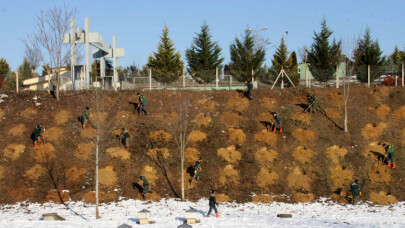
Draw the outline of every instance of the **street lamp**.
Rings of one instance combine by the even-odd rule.
[[[255,52],[257,52],[259,48],[258,47],[258,33],[261,31],[266,30],[269,28],[265,26],[266,27],[264,27],[260,29],[254,29],[246,28],[247,31],[251,31],[255,33],[255,39],[254,48]],[[252,84],[254,81],[254,69],[252,69]],[[254,87],[256,87],[255,85]]]

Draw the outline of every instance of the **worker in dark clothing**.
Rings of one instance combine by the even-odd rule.
[[[128,132],[125,128],[120,129],[122,130],[121,134],[120,135],[121,138],[123,143],[124,144],[126,148],[124,149],[129,150],[129,140],[130,136]]]
[[[213,190],[212,189],[211,194],[209,198],[209,210],[206,216],[206,217],[210,217],[210,212],[211,214],[212,209],[214,209],[216,216],[216,217],[220,217],[220,216],[217,210],[216,205],[218,205],[218,203],[216,201],[215,194],[214,196],[215,190]]]
[[[44,128],[43,130],[43,126],[42,124],[38,124],[40,125],[37,125],[32,134],[32,139],[35,147],[36,146],[39,144],[37,143],[42,141],[41,131],[42,132],[46,130]]]
[[[140,178],[143,182],[143,191],[142,196],[145,200],[146,198],[146,194],[149,190],[149,184],[147,179],[145,178],[147,177],[141,176],[140,177]]]
[[[252,84],[251,80],[247,80],[246,82],[245,80],[245,84],[247,87],[247,94],[250,101],[252,98],[253,82]]]
[[[142,110],[145,114],[146,115],[147,115],[146,104],[146,99],[144,95],[141,95],[138,91],[137,95],[139,99],[138,110],[138,114],[142,113],[141,112]]]
[[[201,169],[201,165],[202,159],[200,158],[199,160],[195,162],[194,167],[193,165],[194,175],[190,178],[190,182],[194,181],[192,180],[195,179],[198,181],[199,181],[199,178]]]
[[[307,97],[309,109],[310,112],[316,113],[316,98],[314,96],[310,96],[308,93]]]
[[[356,200],[361,194],[360,187],[358,183],[358,179],[357,179],[351,184],[350,189],[350,191],[352,195],[353,199],[353,204],[356,204],[357,201]]]
[[[89,107],[86,107],[84,111],[82,113],[82,129],[85,129],[86,125],[86,124],[89,120],[90,118],[90,114]]]
[[[383,148],[384,147],[386,152],[385,156],[384,161],[387,165],[387,166],[391,166],[392,168],[396,168],[396,165],[394,159],[394,145],[391,145],[383,144]]]
[[[282,121],[280,115],[278,113],[274,113],[273,116],[275,121],[273,133],[274,131],[275,133],[278,128],[281,134],[283,132],[282,127]]]

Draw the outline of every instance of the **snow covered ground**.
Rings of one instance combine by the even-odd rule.
[[[356,205],[340,205],[332,203],[326,199],[310,204],[294,204],[280,203],[262,204],[248,203],[244,204],[232,203],[222,203],[218,208],[221,214],[221,218],[211,217],[205,219],[204,215],[208,208],[206,199],[195,202],[180,202],[173,199],[164,199],[159,202],[146,202],[135,200],[124,200],[117,203],[102,204],[100,208],[101,219],[95,220],[95,206],[81,202],[68,202],[69,209],[62,205],[50,203],[44,204],[28,204],[4,205],[0,206],[0,227],[116,227],[124,223],[133,227],[176,227],[183,222],[186,210],[192,207],[198,210],[200,223],[191,225],[195,227],[303,227],[401,227],[405,227],[405,202],[398,203],[390,206],[373,206],[363,203]],[[137,212],[143,209],[151,210],[151,220],[155,220],[155,224],[137,225]],[[66,221],[41,221],[42,214],[55,212],[66,219]],[[277,213],[291,213],[293,218],[276,218]]]

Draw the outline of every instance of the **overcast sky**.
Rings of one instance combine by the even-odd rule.
[[[114,0],[100,0],[96,1],[84,0],[61,1],[55,0],[0,0],[0,7],[0,57],[5,57],[14,71],[23,60],[24,56],[24,46],[21,41],[27,34],[35,31],[36,16],[42,9],[46,10],[52,7],[67,4],[78,9],[77,24],[84,29],[84,18],[88,17],[91,22],[91,31],[98,32],[105,37],[106,42],[111,43],[112,35],[117,35],[118,46],[126,49],[126,57],[118,60],[119,65],[124,66],[131,64],[142,65],[147,62],[147,58],[157,47],[162,29],[166,23],[169,29],[169,36],[174,41],[176,49],[180,51],[183,59],[185,50],[189,47],[195,32],[199,31],[204,19],[210,27],[214,39],[222,47],[225,63],[229,62],[229,46],[237,36],[241,35],[247,26],[259,29],[265,27],[269,28],[259,33],[262,37],[270,40],[273,44],[268,47],[265,64],[270,65],[271,58],[282,36],[288,30],[288,46],[290,50],[296,50],[304,45],[310,45],[313,40],[313,31],[319,31],[322,18],[326,18],[335,38],[346,40],[352,40],[370,26],[372,38],[377,39],[385,55],[390,54],[396,45],[403,50],[405,46],[405,1],[401,0],[333,0],[276,0],[228,0],[164,0],[160,1]]]

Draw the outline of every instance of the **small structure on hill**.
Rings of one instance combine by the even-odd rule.
[[[139,225],[140,224],[148,224],[149,222],[150,215],[150,211],[149,211],[145,209],[144,209],[138,212]]]

